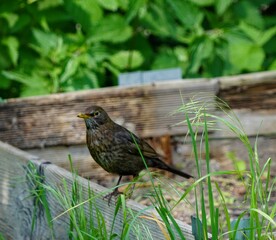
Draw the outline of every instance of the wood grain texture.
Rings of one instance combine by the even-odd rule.
[[[238,109],[245,108],[249,108],[253,110],[258,109],[276,109],[276,71],[270,71],[268,72],[261,72],[257,73],[245,74],[237,76],[229,77],[225,77],[215,78],[219,81],[220,88],[218,96],[225,100],[229,104],[231,108]]]
[[[40,209],[40,213],[36,215],[36,224],[33,232],[31,232],[31,227],[34,208],[34,199],[30,195],[31,186],[26,177],[26,165],[31,161],[38,167],[43,169],[44,182],[46,185],[56,189],[61,186],[63,181],[67,183],[69,194],[71,194],[72,178],[72,174],[64,169],[60,168],[53,164],[47,164],[41,165],[43,161],[27,153],[17,149],[7,144],[0,142],[0,157],[1,161],[0,168],[0,231],[6,239],[51,239],[51,233],[45,219],[45,213],[43,209]],[[140,212],[141,216],[137,221],[137,228],[141,223],[150,231],[153,239],[164,239],[164,235],[155,221],[151,220],[154,214],[160,219],[155,211],[146,210],[146,207],[130,200],[126,203],[135,215]],[[54,235],[54,239],[68,239],[69,219],[66,214],[61,217],[53,221]],[[113,221],[115,204],[114,206],[114,199],[109,207],[106,200],[100,197],[95,200],[96,206],[100,209],[108,228],[110,228]],[[84,199],[87,199],[88,193],[88,185],[93,190],[95,194],[106,191],[107,189],[96,184],[78,176],[77,180],[82,187]],[[53,218],[66,210],[56,199],[50,192],[47,192],[47,198]],[[191,228],[190,226],[178,221],[178,223],[185,237],[189,240],[194,238],[191,233]],[[118,212],[114,227],[114,232],[121,233],[123,216],[121,211]],[[131,231],[130,239],[135,239],[136,233]],[[145,230],[142,226],[139,230],[142,234],[146,234]],[[88,215],[88,206],[85,205],[85,211]]]
[[[235,109],[230,113],[232,118],[235,116],[241,124],[244,132],[247,136],[258,136],[256,135],[263,136],[276,136],[276,109],[258,110],[253,111],[248,109]],[[217,131],[211,135],[216,138],[236,138],[237,136],[224,125],[220,122],[218,122],[217,127],[221,131]],[[228,116],[222,114],[221,116],[226,120],[231,121]],[[238,126],[237,122],[235,125]]]
[[[30,187],[26,178],[26,172],[24,168],[27,165],[28,161],[36,161],[37,158],[24,152],[9,146],[9,145],[0,142],[0,161],[1,159],[0,169],[0,231],[6,239],[31,239],[32,236],[31,231],[32,216],[34,212],[34,205],[33,200],[30,196]],[[38,228],[37,232],[41,237],[41,239],[47,239],[48,235],[43,229]],[[42,216],[38,221],[38,225],[45,225],[44,219]]]
[[[220,77],[214,78],[219,81],[220,85],[220,90],[225,90],[234,87],[253,86],[260,84],[264,84],[262,85],[268,84],[275,83],[276,77],[276,71],[267,71],[265,72],[260,72],[245,74],[243,74],[235,76],[230,76]]]
[[[210,96],[214,96],[217,92],[217,83],[214,81],[201,80],[195,81],[179,81],[134,87],[115,87],[75,92],[74,93],[58,94],[47,96],[18,99],[11,99],[4,103],[0,103],[0,139],[20,148],[29,148],[60,145],[70,145],[81,144],[85,142],[85,127],[82,119],[75,117],[78,113],[85,110],[88,106],[95,105],[100,105],[107,111],[114,120],[145,137],[161,136],[167,134],[184,133],[183,126],[174,126],[172,125],[183,120],[183,114],[169,115],[174,111],[182,104],[181,93],[184,97],[184,102],[200,92],[205,95]]]

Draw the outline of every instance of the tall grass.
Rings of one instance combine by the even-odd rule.
[[[42,211],[45,215],[46,221],[49,227],[49,231],[51,235],[51,238],[54,239],[54,233],[52,221],[52,218],[46,195],[47,195],[46,190],[46,188],[44,184],[44,180],[42,167],[41,166],[38,170],[36,167],[32,162],[29,162],[26,168],[26,179],[29,186],[30,192],[30,196],[28,197],[32,197],[34,203],[34,207],[32,215],[31,234],[33,234],[36,224],[36,220],[38,216]]]
[[[230,239],[241,239],[240,236],[245,237],[242,239],[275,239],[275,231],[276,227],[275,218],[276,203],[272,208],[269,206],[272,190],[275,185],[276,178],[271,179],[270,174],[271,158],[267,160],[263,167],[260,167],[257,148],[257,138],[253,147],[243,128],[242,124],[227,104],[217,97],[216,102],[216,106],[219,112],[214,113],[213,102],[208,98],[194,98],[187,104],[183,103],[182,107],[177,112],[183,112],[186,118],[184,122],[188,125],[188,133],[192,140],[193,150],[195,157],[198,179],[194,184],[190,186],[179,200],[180,201],[193,189],[196,199],[196,212],[197,218],[202,220],[203,234],[202,239],[208,239],[207,232],[208,228],[207,223],[210,219],[211,227],[212,239],[223,239],[227,237]],[[220,131],[217,128],[217,123],[221,123],[239,139],[247,151],[249,160],[249,169],[242,172],[237,168],[233,171],[210,172],[210,154],[209,147],[208,130],[213,130]],[[218,185],[214,180],[214,185],[219,194],[220,199],[213,199],[213,193],[214,189],[211,180],[212,176],[217,175],[225,175],[227,174],[236,174],[244,182],[250,201],[249,208],[243,212],[233,224],[223,193]],[[200,141],[204,142],[205,158],[204,162],[199,160],[201,153],[197,146],[198,136],[202,130],[202,136]],[[207,180],[209,209],[209,216],[207,217],[205,205],[207,200],[203,190],[206,184],[205,179]],[[218,224],[220,215],[223,215],[226,220],[227,232],[223,231]],[[249,217],[249,224],[240,228],[240,222],[247,214]],[[223,213],[219,213],[219,209],[215,207],[215,201],[219,200],[223,207]],[[207,174],[202,177],[202,168],[206,163]],[[200,194],[198,199],[197,190]],[[201,208],[201,215],[198,213]]]

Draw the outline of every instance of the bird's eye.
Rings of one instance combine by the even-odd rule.
[[[98,116],[100,114],[99,111],[95,111],[93,114],[94,116]]]

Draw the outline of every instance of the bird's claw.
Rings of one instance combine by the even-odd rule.
[[[121,194],[123,193],[121,192],[116,188],[114,191],[104,196],[103,199],[107,199],[108,201],[108,206],[110,206],[110,203],[113,196],[116,197]]]

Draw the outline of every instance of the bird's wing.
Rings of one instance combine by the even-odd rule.
[[[142,139],[138,137],[133,133],[132,133],[128,130],[120,126],[121,128],[117,131],[115,131],[115,137],[116,141],[120,144],[123,150],[128,152],[129,154],[136,155],[140,155],[138,148],[138,146],[140,150],[145,158],[159,158],[158,154],[156,152],[147,142]]]

